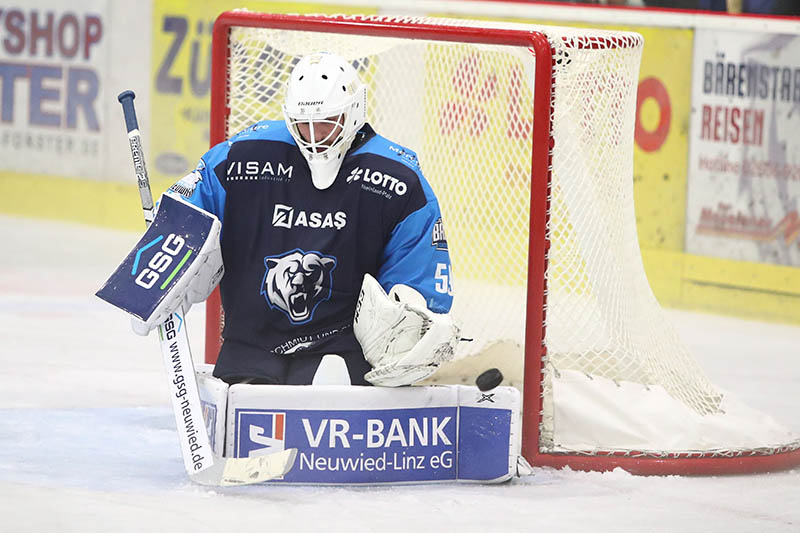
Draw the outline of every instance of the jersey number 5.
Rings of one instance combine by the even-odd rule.
[[[451,277],[449,273],[449,265],[445,263],[437,263],[435,276],[436,280],[435,289],[438,293],[452,295]]]

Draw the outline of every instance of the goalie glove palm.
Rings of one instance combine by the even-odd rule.
[[[428,310],[421,295],[409,287],[401,285],[393,287],[388,296],[375,278],[366,273],[363,283],[354,319],[354,333],[362,348],[366,359],[374,369],[365,375],[365,379],[374,385],[387,386],[398,386],[409,385],[429,377],[436,371],[441,363],[451,360],[459,337],[459,330],[448,314],[437,314]]]

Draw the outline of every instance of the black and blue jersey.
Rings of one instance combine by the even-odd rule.
[[[226,271],[220,287],[225,316],[224,343],[215,372],[216,376],[259,374],[259,353],[292,356],[361,351],[352,331],[354,310],[364,274],[371,273],[387,291],[398,282],[418,289],[433,312],[448,312],[451,306],[450,261],[438,203],[413,152],[376,134],[368,124],[362,128],[346,155],[333,186],[321,191],[313,186],[308,166],[283,121],[262,121],[207,151],[195,171],[171,187],[197,206],[215,214],[222,221],[221,246]],[[246,361],[225,353],[229,342],[248,347]]]

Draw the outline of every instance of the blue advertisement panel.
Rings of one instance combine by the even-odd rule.
[[[313,483],[388,483],[444,481],[460,479],[479,480],[494,480],[508,474],[511,410],[498,408],[451,407],[361,410],[322,410],[290,409],[282,411],[255,409],[234,409],[234,456],[243,457],[277,452],[289,448],[298,448],[298,455],[294,468],[283,478],[285,482]]]

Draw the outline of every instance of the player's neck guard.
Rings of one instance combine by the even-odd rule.
[[[312,182],[315,187],[320,190],[324,190],[330,187],[334,182],[343,161],[343,154],[340,154],[338,158],[326,160],[315,160],[307,159],[311,173]]]

